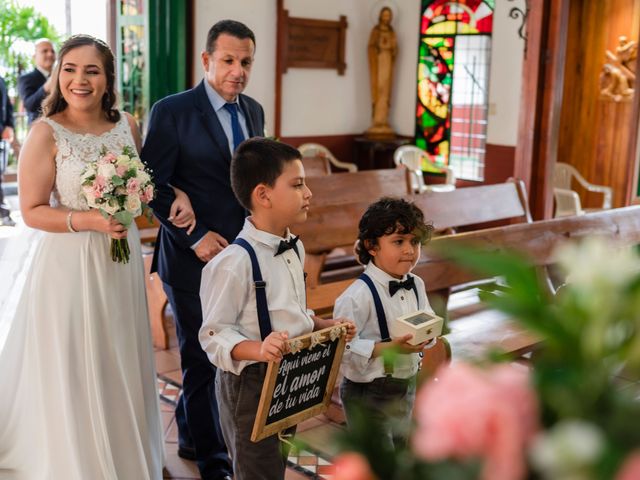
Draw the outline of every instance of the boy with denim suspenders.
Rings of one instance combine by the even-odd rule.
[[[199,337],[202,346],[211,362],[219,368],[215,385],[223,435],[233,461],[234,479],[239,480],[284,479],[285,463],[277,435],[255,443],[250,438],[257,411],[268,362],[280,360],[288,350],[288,339],[336,324],[341,321],[320,319],[307,310],[303,267],[304,251],[302,243],[289,232],[289,225],[306,219],[311,193],[306,184],[300,153],[291,146],[265,138],[254,138],[245,141],[237,149],[231,163],[231,181],[233,190],[240,203],[251,212],[236,240],[206,265],[202,273],[200,294],[203,310],[203,322]],[[356,330],[352,323],[348,332],[352,337]]]
[[[355,321],[358,333],[346,348],[342,366],[344,377],[340,390],[348,424],[355,420],[356,408],[366,408],[370,420],[377,422],[384,432],[383,442],[390,448],[400,448],[406,443],[415,395],[415,381],[420,359],[419,354],[426,344],[410,345],[411,334],[394,338],[390,334],[390,323],[399,316],[421,310],[432,311],[427,298],[423,281],[410,273],[420,257],[420,246],[429,240],[432,230],[431,225],[425,224],[423,214],[416,206],[401,199],[384,198],[369,206],[360,221],[356,253],[360,262],[366,266],[364,272],[336,301],[334,312],[335,316],[344,316]],[[383,351],[394,348],[399,352],[393,365],[384,364]]]

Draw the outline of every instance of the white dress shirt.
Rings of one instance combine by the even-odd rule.
[[[375,343],[382,341],[376,310],[371,292],[365,281],[357,280],[335,301],[334,317],[345,317],[353,320],[357,327],[357,334],[347,346],[343,358],[342,368],[344,376],[354,382],[367,383],[386,375],[382,357],[372,358]],[[389,291],[389,282],[396,279],[370,262],[365,269],[365,273],[370,277],[380,297],[386,317],[390,336],[395,337],[393,330],[393,320],[402,315],[420,310],[433,311],[426,296],[425,285],[421,278],[413,275],[419,299],[419,303],[413,290],[399,289],[392,298]],[[420,360],[419,354],[398,354],[392,376],[398,378],[408,378],[416,374]]]
[[[203,323],[199,333],[199,340],[210,361],[219,368],[237,374],[255,361],[239,361],[231,359],[231,351],[238,343],[248,340],[261,340],[250,257],[246,250],[239,245],[231,244],[209,262],[203,269],[200,289],[203,317]],[[300,259],[292,248],[275,257],[281,237],[259,230],[252,223],[248,217],[238,237],[244,239],[254,248],[263,279],[266,283],[266,295],[273,332],[287,331],[290,339],[313,331],[314,323],[311,317],[312,311],[306,309],[306,297],[303,266],[304,258],[304,248],[300,240],[297,244]],[[291,236],[288,232],[285,240]]]

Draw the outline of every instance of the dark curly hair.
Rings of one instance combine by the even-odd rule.
[[[54,69],[52,76],[54,84],[50,93],[44,100],[42,106],[43,113],[45,117],[49,117],[66,109],[68,105],[62,94],[59,84],[59,76],[65,55],[76,48],[87,46],[91,46],[95,47],[101,58],[107,82],[105,92],[102,99],[101,106],[107,120],[114,123],[120,119],[120,112],[115,108],[117,101],[117,97],[115,85],[116,81],[114,56],[108,45],[103,41],[92,36],[83,34],[78,34],[68,38],[61,47],[59,54],[59,60]]]
[[[370,262],[373,258],[369,251],[378,245],[378,239],[384,235],[414,233],[422,245],[426,244],[430,239],[433,231],[432,223],[425,223],[423,212],[414,204],[399,198],[384,197],[369,206],[359,222],[359,231],[355,249],[359,262],[364,265]]]

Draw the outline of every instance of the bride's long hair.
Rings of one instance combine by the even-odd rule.
[[[103,65],[107,81],[105,92],[102,99],[101,106],[108,120],[115,123],[120,119],[120,113],[115,107],[117,100],[117,95],[115,87],[115,61],[113,53],[107,44],[101,40],[89,35],[81,34],[72,36],[64,42],[59,53],[59,59],[52,73],[53,87],[50,93],[44,100],[42,104],[43,113],[45,117],[49,117],[66,109],[68,105],[61,92],[59,84],[59,76],[63,58],[70,51],[76,48],[84,46],[93,46],[99,52]]]

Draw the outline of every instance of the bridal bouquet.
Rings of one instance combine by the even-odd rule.
[[[88,165],[82,175],[82,191],[90,208],[98,209],[106,219],[111,216],[128,229],[136,216],[140,216],[145,209],[150,216],[152,210],[147,206],[154,196],[154,187],[150,175],[134,150],[126,145],[120,155],[108,151],[103,145],[99,160]],[[114,262],[123,263],[128,263],[130,254],[129,246],[126,238],[122,239],[111,239],[111,257]]]

